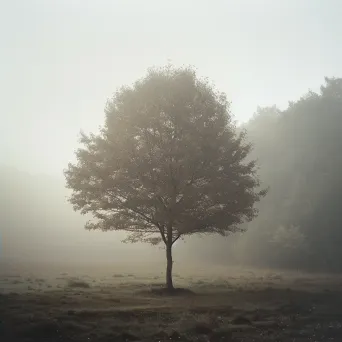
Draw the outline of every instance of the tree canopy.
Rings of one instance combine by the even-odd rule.
[[[237,133],[230,110],[230,105],[225,94],[218,92],[207,80],[199,78],[192,68],[175,68],[168,66],[164,68],[150,70],[145,78],[139,80],[131,87],[121,87],[107,104],[105,112],[105,123],[99,134],[82,134],[81,139],[83,146],[76,153],[78,163],[69,165],[65,173],[67,184],[73,191],[70,201],[82,214],[90,213],[95,219],[86,224],[86,229],[123,230],[129,233],[127,240],[132,242],[143,241],[154,243],[164,242],[167,250],[167,286],[173,288],[171,275],[172,267],[171,249],[174,242],[186,235],[198,233],[217,233],[222,235],[241,230],[241,223],[252,220],[258,213],[254,205],[267,192],[260,187],[255,160],[248,158],[252,148],[245,138],[245,132]]]

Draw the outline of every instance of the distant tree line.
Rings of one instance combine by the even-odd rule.
[[[251,120],[244,125],[248,136],[254,147],[251,157],[257,159],[260,166],[260,176],[262,183],[270,187],[268,195],[257,205],[260,211],[258,217],[248,224],[248,233],[238,238],[237,258],[248,262],[267,266],[313,270],[342,271],[342,110],[342,78],[325,78],[325,82],[318,93],[310,91],[295,102],[290,102],[288,108],[282,111],[275,107],[259,108]]]

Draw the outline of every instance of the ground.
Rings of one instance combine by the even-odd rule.
[[[174,275],[175,286],[189,289],[171,297],[158,291],[163,284],[164,278],[162,270],[150,267],[153,271],[146,272],[146,268],[112,267],[101,270],[97,267],[70,267],[66,268],[53,266],[39,267],[0,265],[0,341],[83,341],[211,341],[289,341],[293,342],[308,341],[342,341],[342,304],[341,277],[330,275],[313,275],[265,270],[255,270],[209,267],[204,267],[200,270],[191,269],[183,270],[178,268]]]

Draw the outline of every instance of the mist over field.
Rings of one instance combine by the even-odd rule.
[[[83,226],[89,218],[74,212],[71,205],[66,201],[71,192],[66,189],[63,178],[44,175],[35,175],[10,167],[1,166],[0,194],[1,212],[0,218],[2,247],[1,252],[2,261],[20,262],[51,263],[64,264],[62,263],[99,265],[103,263],[107,265],[121,263],[149,265],[152,260],[163,265],[164,259],[164,249],[160,246],[154,246],[139,243],[135,244],[121,243],[126,234],[122,232],[114,232],[86,231]],[[201,242],[202,238],[191,237],[184,242],[180,241],[176,248],[175,256],[178,261],[187,262],[183,259],[194,262],[199,258],[204,260],[212,251],[207,248],[202,256],[196,249],[197,244],[193,240]]]
[[[1,167],[1,215],[2,239],[2,260],[23,261],[70,263],[93,263],[125,261],[136,261],[144,257],[151,259],[153,251],[145,246],[122,244],[123,234],[117,233],[87,232],[83,227],[87,219],[72,210],[72,206],[67,201],[68,193],[62,178],[44,175],[33,175],[8,167]],[[139,252],[144,254],[139,256]]]

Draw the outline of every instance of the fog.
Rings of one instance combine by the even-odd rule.
[[[340,207],[341,180],[339,175],[341,138],[340,83],[329,82],[324,85],[331,93],[319,90],[325,76],[335,77],[342,75],[342,49],[333,38],[341,36],[342,30],[339,13],[342,9],[340,2],[304,1],[217,1],[214,6],[205,1],[174,1],[169,3],[157,1],[94,1],[90,2],[61,0],[57,2],[13,0],[1,3],[0,89],[2,96],[0,118],[0,145],[1,149],[0,194],[1,258],[8,260],[25,260],[73,262],[101,262],[153,260],[165,257],[162,248],[139,244],[122,244],[123,233],[85,231],[83,227],[87,218],[75,213],[66,199],[69,194],[62,173],[68,162],[74,160],[79,130],[96,131],[104,119],[103,109],[107,100],[118,86],[130,83],[144,75],[148,67],[167,63],[195,65],[201,75],[208,76],[232,100],[232,109],[240,128],[246,128],[250,140],[256,145],[252,156],[259,160],[261,177],[264,184],[270,187],[270,194],[259,204],[260,216],[248,226],[247,233],[226,238],[192,238],[178,243],[175,249],[175,261],[208,259],[217,264],[250,264],[258,266],[341,270],[339,249],[341,238],[337,213]],[[315,91],[319,96],[306,97],[308,89]],[[307,100],[297,102],[303,95]],[[297,104],[288,106],[290,100]]]
[[[175,247],[175,259],[177,263],[206,261],[219,265],[240,265],[338,272],[342,270],[340,246],[342,242],[340,227],[340,209],[342,204],[341,173],[342,115],[342,79],[326,78],[318,93],[306,92],[298,101],[291,102],[288,108],[282,111],[275,106],[259,108],[250,120],[238,128],[247,130],[248,138],[255,146],[250,158],[258,158],[259,172],[263,184],[270,187],[269,194],[258,204],[259,216],[251,222],[243,225],[247,232],[226,237],[188,237],[178,242]],[[70,195],[62,178],[44,175],[35,175],[10,167],[1,166],[0,184],[2,244],[2,258],[10,260],[26,260],[64,262],[103,263],[149,262],[158,260],[162,263],[164,259],[163,247],[144,244],[123,244],[124,232],[85,231],[83,227],[88,218],[74,212],[67,199]]]
[[[70,193],[65,187],[65,181],[56,177],[43,175],[34,175],[20,171],[12,167],[1,166],[0,171],[0,197],[1,255],[3,261],[19,262],[28,261],[36,263],[62,263],[97,265],[102,264],[108,265],[121,263],[126,264],[148,264],[150,261],[164,263],[164,247],[138,243],[134,244],[125,243],[121,242],[126,236],[124,232],[110,232],[88,231],[84,230],[84,223],[92,217],[86,217],[74,212],[71,205],[67,200]],[[184,262],[184,258],[193,263],[199,258],[203,261],[212,251],[212,247],[204,246],[205,255],[198,255],[198,242],[203,243],[206,239],[192,237],[180,242],[175,246],[175,262]]]
[[[66,201],[68,193],[64,186],[63,180],[42,175],[35,176],[10,168],[2,167],[1,172],[1,216],[2,238],[2,258],[15,261],[31,260],[37,262],[65,262],[78,263],[82,262],[95,263],[112,261],[117,262],[118,258],[122,261],[132,261],[143,249],[145,258],[151,258],[150,248],[122,244],[123,234],[117,233],[113,234],[109,233],[91,232],[85,231],[83,227],[87,218],[73,212],[71,205]],[[132,254],[132,248],[136,253]]]

